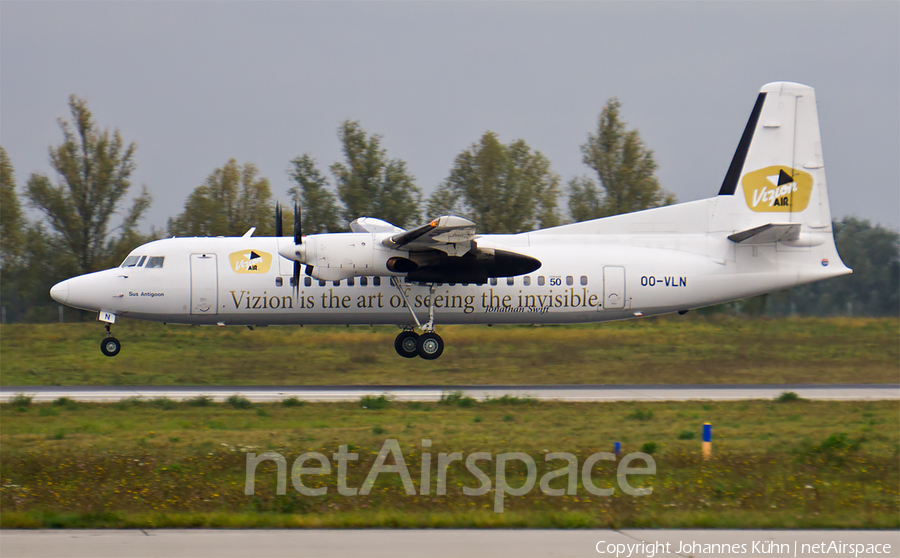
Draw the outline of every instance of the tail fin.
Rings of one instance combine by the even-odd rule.
[[[801,231],[831,232],[831,217],[827,193],[814,88],[802,84],[787,82],[773,82],[762,87],[746,127],[720,190],[712,226],[713,231],[740,231],[775,222],[798,224]]]

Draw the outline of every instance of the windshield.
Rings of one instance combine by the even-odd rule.
[[[120,267],[133,267],[137,265],[141,257],[142,256],[128,256],[125,260]]]

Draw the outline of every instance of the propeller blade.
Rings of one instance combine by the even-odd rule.
[[[301,221],[301,216],[299,204],[295,203],[294,208],[294,244],[298,245],[302,244]]]
[[[279,237],[283,236],[282,210],[280,202],[276,202],[275,215],[276,222],[275,225],[275,236]]]
[[[293,269],[293,273],[291,283],[292,283],[294,298],[296,303],[299,292],[299,280],[300,276],[301,266],[300,262],[294,260]]]

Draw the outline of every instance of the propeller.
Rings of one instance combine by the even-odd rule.
[[[295,202],[294,207],[294,242],[295,246],[302,245],[302,235],[301,216],[299,204]],[[293,267],[292,284],[294,288],[295,300],[299,292],[299,282],[301,267],[301,263],[294,259]]]
[[[279,237],[283,236],[282,209],[280,202],[276,202],[275,215],[275,236]]]

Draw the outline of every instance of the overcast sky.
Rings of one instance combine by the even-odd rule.
[[[133,191],[146,184],[155,198],[146,222],[159,227],[181,210],[188,193],[230,158],[257,164],[278,198],[287,199],[289,160],[309,151],[324,169],[342,156],[335,130],[344,119],[358,119],[366,130],[383,135],[389,156],[404,159],[427,195],[445,178],[455,156],[491,129],[505,142],[521,138],[546,155],[563,181],[586,172],[579,150],[607,99],[616,95],[623,103],[623,117],[655,152],[662,186],[683,202],[716,195],[761,85],[776,80],[798,81],[816,88],[832,216],[855,215],[897,229],[900,212],[900,2],[214,2],[36,2],[0,1],[0,141],[12,160],[20,188],[31,173],[51,173],[46,150],[62,138],[56,119],[69,116],[66,101],[71,93],[86,98],[99,126],[119,129],[126,140],[138,143]]]

